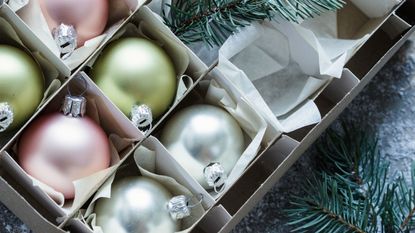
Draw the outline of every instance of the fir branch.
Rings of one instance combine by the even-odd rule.
[[[415,228],[415,162],[412,166],[411,175],[412,183],[408,184],[402,174],[396,179],[388,179],[389,167],[389,162],[382,160],[378,150],[376,138],[369,133],[348,124],[343,124],[343,129],[341,133],[329,130],[324,138],[320,141],[318,146],[320,154],[321,168],[320,175],[316,175],[304,185],[303,190],[307,195],[299,197],[294,195],[291,209],[286,211],[291,219],[290,225],[299,226],[292,231],[310,232],[362,232],[408,233]],[[331,227],[329,231],[327,227]]]
[[[344,0],[176,0],[170,6],[170,13],[168,16],[163,10],[163,16],[166,23],[179,38],[188,43],[199,41],[203,41],[211,45],[221,45],[228,36],[237,31],[241,27],[249,26],[252,22],[260,21],[278,16],[286,20],[294,22],[299,22],[299,20],[313,17],[326,11],[339,9],[345,4]]]
[[[339,185],[335,179],[324,173],[314,177],[314,181],[308,184],[306,190],[313,190],[305,197],[294,197],[292,202],[293,208],[287,211],[288,215],[294,219],[289,225],[299,225],[293,232],[348,232],[365,233],[373,231],[365,231],[370,223],[370,219],[364,216],[369,216],[370,209],[367,201],[354,199],[353,193],[350,189],[344,192],[339,192]],[[361,213],[366,213],[363,217]]]

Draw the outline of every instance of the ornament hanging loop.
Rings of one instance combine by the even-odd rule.
[[[77,46],[77,33],[75,27],[71,25],[67,25],[63,23],[62,23],[51,31],[54,39],[56,43],[59,48],[61,56],[62,59],[66,59],[72,55]]]
[[[146,134],[148,132],[152,129],[152,124],[153,118],[152,111],[150,107],[144,104],[140,104],[142,105],[133,105],[131,111],[131,121],[134,125],[136,127],[144,133]]]
[[[69,82],[67,86],[67,91],[70,96],[84,96],[86,93],[88,89],[88,83],[85,78],[82,74],[78,74],[72,79],[76,80],[74,79],[80,80],[82,89],[81,88],[80,94],[76,94],[76,95],[72,93],[71,89],[73,89],[75,88],[71,88],[71,86]]]
[[[225,188],[226,184],[227,176],[224,167],[218,162],[212,162],[204,168],[203,172],[205,177],[206,182],[208,183],[209,187],[211,187],[214,189],[215,193],[219,194],[223,192]]]
[[[0,132],[2,132],[6,131],[9,126],[13,123],[14,117],[14,113],[12,107],[6,102],[0,102]]]
[[[175,220],[179,220],[187,217],[191,215],[191,209],[201,204],[203,200],[203,194],[199,194],[198,197],[198,202],[194,204],[190,204],[192,197],[187,196],[183,195],[176,196],[170,199],[170,200],[167,205],[167,208],[169,212],[171,217]]]

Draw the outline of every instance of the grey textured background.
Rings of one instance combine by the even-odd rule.
[[[340,118],[368,125],[378,133],[382,155],[386,159],[392,162],[392,172],[401,171],[408,175],[409,167],[415,156],[415,35],[400,50],[344,112]],[[308,172],[313,170],[315,165],[315,150],[313,145],[303,156],[244,219],[235,229],[233,233],[261,232],[276,233],[289,232],[290,228],[285,225],[287,220],[282,211],[288,207],[288,199],[291,194],[302,194],[298,186],[304,179]],[[0,233],[25,233],[30,231],[23,223],[0,203]],[[336,120],[332,127],[340,122]]]

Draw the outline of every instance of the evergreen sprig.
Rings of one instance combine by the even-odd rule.
[[[210,45],[221,45],[228,36],[236,31],[241,27],[249,25],[253,22],[268,19],[279,16],[283,19],[294,22],[298,22],[299,20],[313,17],[327,11],[340,9],[345,4],[345,0],[176,0],[167,6],[170,7],[170,15],[163,12],[163,16],[166,23],[179,38],[188,43],[199,41],[203,41]]]
[[[318,143],[319,159],[320,168],[303,187],[306,196],[293,196],[291,201],[292,207],[286,212],[291,220],[289,225],[295,226],[294,232],[322,232],[333,233],[337,232],[364,233],[375,233],[379,232],[390,233],[408,233],[415,228],[415,165],[412,165],[412,183],[406,182],[402,174],[395,179],[389,179],[389,162],[382,160],[378,148],[376,139],[371,133],[365,132],[356,127],[347,126],[343,124],[343,129],[341,133],[330,129],[323,139]]]

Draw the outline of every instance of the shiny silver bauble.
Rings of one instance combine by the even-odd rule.
[[[236,120],[227,112],[221,108],[210,105],[195,105],[184,109],[176,114],[166,123],[161,136],[161,140],[164,145],[185,170],[191,175],[206,189],[211,189],[204,177],[204,168],[212,162],[219,162],[223,167],[226,173],[229,174],[243,152],[244,148],[244,138],[242,130]]]
[[[172,233],[178,231],[178,223],[171,218],[167,208],[167,204],[172,196],[162,185],[151,179],[143,177],[128,177],[113,183],[111,191],[111,198],[102,198],[98,200],[95,207],[96,219],[96,225],[101,227],[104,233]]]

